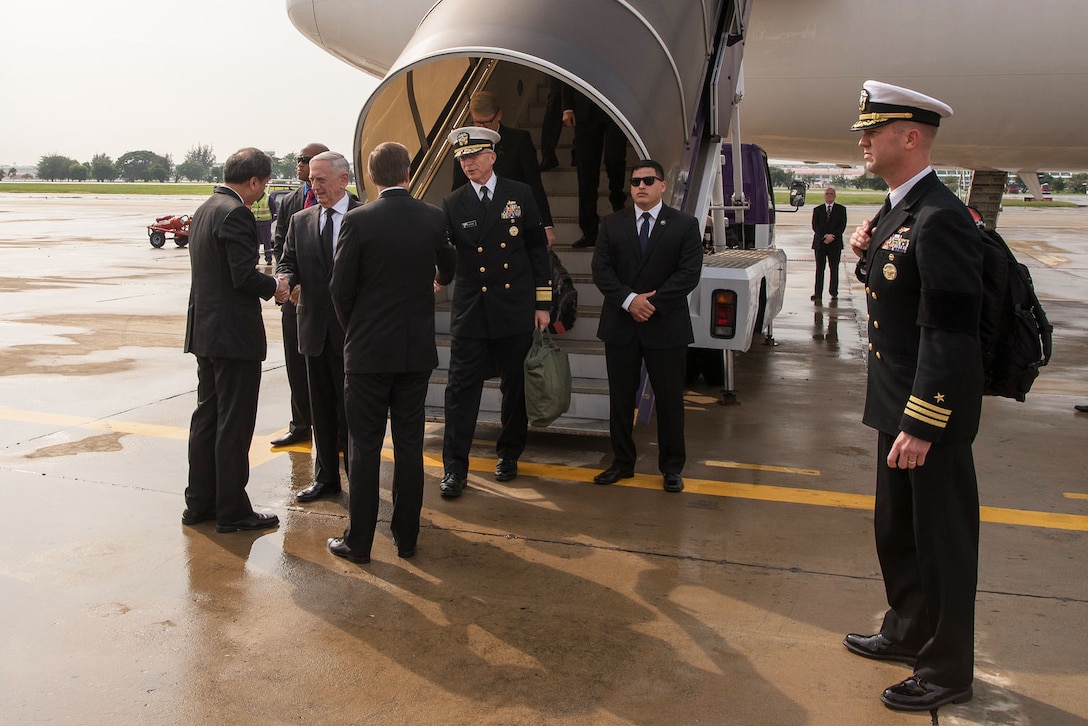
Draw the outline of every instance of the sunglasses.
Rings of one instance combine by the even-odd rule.
[[[632,177],[629,184],[633,187],[637,187],[641,185],[652,186],[659,181],[665,181],[655,176],[647,176],[643,177]]]
[[[313,157],[311,156],[300,156],[296,159],[298,164],[309,164],[309,163]]]

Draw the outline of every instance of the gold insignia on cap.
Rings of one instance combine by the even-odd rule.
[[[461,132],[456,135],[455,142],[457,146],[464,146],[468,144],[470,137],[467,132]]]
[[[867,90],[863,89],[860,94],[859,105],[859,111],[864,111],[868,102],[869,98],[869,94]]]
[[[898,271],[895,265],[891,263],[888,263],[884,265],[882,272],[885,278],[889,281],[893,281],[896,279]]]

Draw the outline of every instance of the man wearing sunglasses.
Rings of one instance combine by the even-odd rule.
[[[295,305],[288,301],[281,305],[283,343],[291,400],[291,419],[287,433],[271,441],[272,446],[287,446],[311,440],[312,435],[312,419],[305,358],[299,351],[297,315]],[[309,163],[313,156],[328,151],[328,147],[318,143],[310,143],[300,150],[296,163],[297,175],[302,184],[283,199],[277,216],[273,248],[277,264],[283,259],[284,246],[290,220],[293,214],[318,202],[309,184],[310,174]]]
[[[597,337],[604,341],[610,400],[610,430],[613,452],[611,465],[593,479],[596,484],[608,485],[633,476],[637,456],[632,429],[635,401],[643,362],[656,397],[658,465],[666,492],[680,492],[683,488],[681,473],[685,460],[683,391],[686,349],[693,339],[687,296],[699,282],[703,254],[700,229],[696,219],[662,203],[666,186],[663,167],[654,160],[638,161],[632,171],[630,191],[635,208],[618,211],[603,220],[592,260],[593,280],[604,296]]]

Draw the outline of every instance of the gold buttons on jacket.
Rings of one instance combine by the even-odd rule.
[[[479,270],[480,273],[482,273],[486,272],[486,268],[484,267],[480,267]]]
[[[510,285],[511,284],[507,283],[504,285],[505,289],[510,289]]]
[[[875,353],[877,359],[881,359],[881,355],[880,351],[877,351],[876,354]]]
[[[505,242],[501,243],[500,242],[500,247],[504,249],[505,249],[507,245],[506,244]]]
[[[481,288],[482,292],[486,293],[487,292],[487,288],[488,287],[484,286]]]
[[[873,321],[873,324],[874,328],[879,329],[879,321]]]
[[[868,345],[868,348],[871,352],[873,349],[873,344],[870,342]]]
[[[478,253],[482,253],[484,250],[485,249],[481,246],[482,247],[478,247],[477,250]]]
[[[503,269],[509,269],[509,264],[504,262]]]

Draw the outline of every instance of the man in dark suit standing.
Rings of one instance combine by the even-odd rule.
[[[563,124],[574,129],[574,146],[578,186],[579,225],[583,236],[573,243],[572,247],[586,247],[595,245],[598,234],[600,219],[597,211],[601,164],[603,160],[609,187],[609,201],[614,212],[623,209],[626,201],[624,173],[626,166],[627,139],[615,121],[590,99],[564,83],[562,88]]]
[[[192,217],[189,249],[192,273],[184,350],[197,356],[197,406],[192,417],[189,439],[189,472],[182,523],[188,525],[216,519],[218,533],[261,529],[278,525],[277,515],[254,512],[245,490],[249,475],[248,454],[254,432],[262,363],[266,355],[266,339],[259,299],[287,299],[287,284],[257,271],[258,243],[256,219],[248,207],[262,197],[271,174],[271,158],[256,148],[244,148],[231,155],[224,164],[224,181]]]
[[[458,255],[451,316],[451,356],[445,398],[444,476],[440,487],[443,498],[459,497],[467,479],[469,454],[477,420],[484,381],[496,373],[501,377],[501,430],[496,447],[498,459],[494,477],[501,482],[517,477],[517,462],[526,444],[528,421],[525,407],[523,362],[531,345],[534,328],[544,329],[550,322],[551,294],[550,266],[545,236],[531,189],[527,185],[493,174],[499,135],[488,128],[466,127],[452,131],[448,141],[469,182],[442,200],[452,242]]]
[[[983,247],[970,212],[935,174],[929,162],[940,119],[952,116],[952,109],[940,101],[912,90],[868,80],[862,93],[860,117],[851,129],[859,132],[867,170],[887,180],[890,196],[872,224],[864,221],[851,237],[851,247],[859,257],[859,278],[865,282],[869,319],[868,383],[863,422],[878,431],[876,496],[874,522],[877,548],[889,606],[877,635],[848,634],[843,645],[863,657],[909,663],[915,668],[912,676],[882,692],[882,703],[895,710],[926,711],[972,699],[975,594],[978,565],[979,499],[971,448],[980,419],[983,376],[979,329],[983,292]]]
[[[281,323],[286,367],[291,399],[290,403],[292,416],[286,433],[271,441],[272,446],[288,446],[312,440],[312,418],[306,369],[305,358],[299,350],[297,312],[294,303],[288,301],[281,305]],[[327,146],[312,142],[301,149],[296,159],[296,171],[301,185],[284,198],[277,214],[273,248],[277,263],[283,259],[283,252],[290,220],[294,213],[317,204],[316,197],[309,183],[310,174],[309,165],[313,156],[329,150]]]
[[[318,204],[299,211],[291,218],[282,257],[276,273],[285,277],[291,288],[291,299],[297,311],[300,352],[305,356],[316,456],[314,481],[295,496],[299,502],[310,502],[323,496],[338,495],[341,490],[339,467],[340,451],[347,451],[347,427],[344,410],[344,332],[336,316],[329,290],[336,244],[340,226],[346,212],[359,205],[346,190],[350,176],[350,167],[345,157],[335,152],[327,151],[314,156],[309,163],[311,187]]]
[[[424,486],[423,449],[426,393],[431,372],[437,365],[434,317],[434,284],[447,285],[453,277],[457,254],[448,241],[445,215],[436,207],[413,198],[407,190],[411,159],[405,146],[391,141],[377,146],[368,158],[368,174],[380,193],[377,199],[348,213],[343,221],[331,284],[332,301],[346,333],[347,413],[350,432],[349,525],[342,537],[328,539],[328,549],[334,554],[356,562],[369,562],[378,515],[381,455],[388,413],[394,450],[392,535],[400,558],[415,556]]]
[[[473,126],[489,129],[499,134],[500,140],[495,147],[496,159],[493,172],[499,177],[525,183],[531,188],[542,221],[549,246],[553,245],[555,241],[551,211],[541,178],[541,171],[537,158],[536,150],[529,132],[502,124],[502,111],[497,97],[494,93],[482,91],[473,94],[470,100],[469,109]],[[459,164],[454,164],[452,190],[458,189],[468,181]]]
[[[836,190],[832,187],[826,187],[824,194],[824,204],[816,206],[813,211],[812,219],[813,239],[812,248],[815,252],[816,271],[815,276],[815,293],[810,299],[818,302],[821,298],[823,289],[825,264],[830,269],[829,294],[831,299],[837,299],[839,276],[839,265],[844,244],[843,235],[847,225],[846,207],[835,202]]]
[[[659,455],[658,465],[666,492],[680,492],[683,488],[681,473],[685,460],[683,392],[686,348],[693,340],[687,296],[699,282],[703,252],[700,227],[695,218],[663,204],[662,198],[666,188],[663,168],[657,161],[643,160],[635,164],[631,178],[631,193],[636,209],[617,212],[605,218],[592,260],[593,280],[604,296],[597,337],[604,341],[610,400],[610,432],[614,457],[609,467],[594,478],[596,484],[609,485],[633,475],[637,455],[632,430],[637,389],[643,361],[655,394]]]

